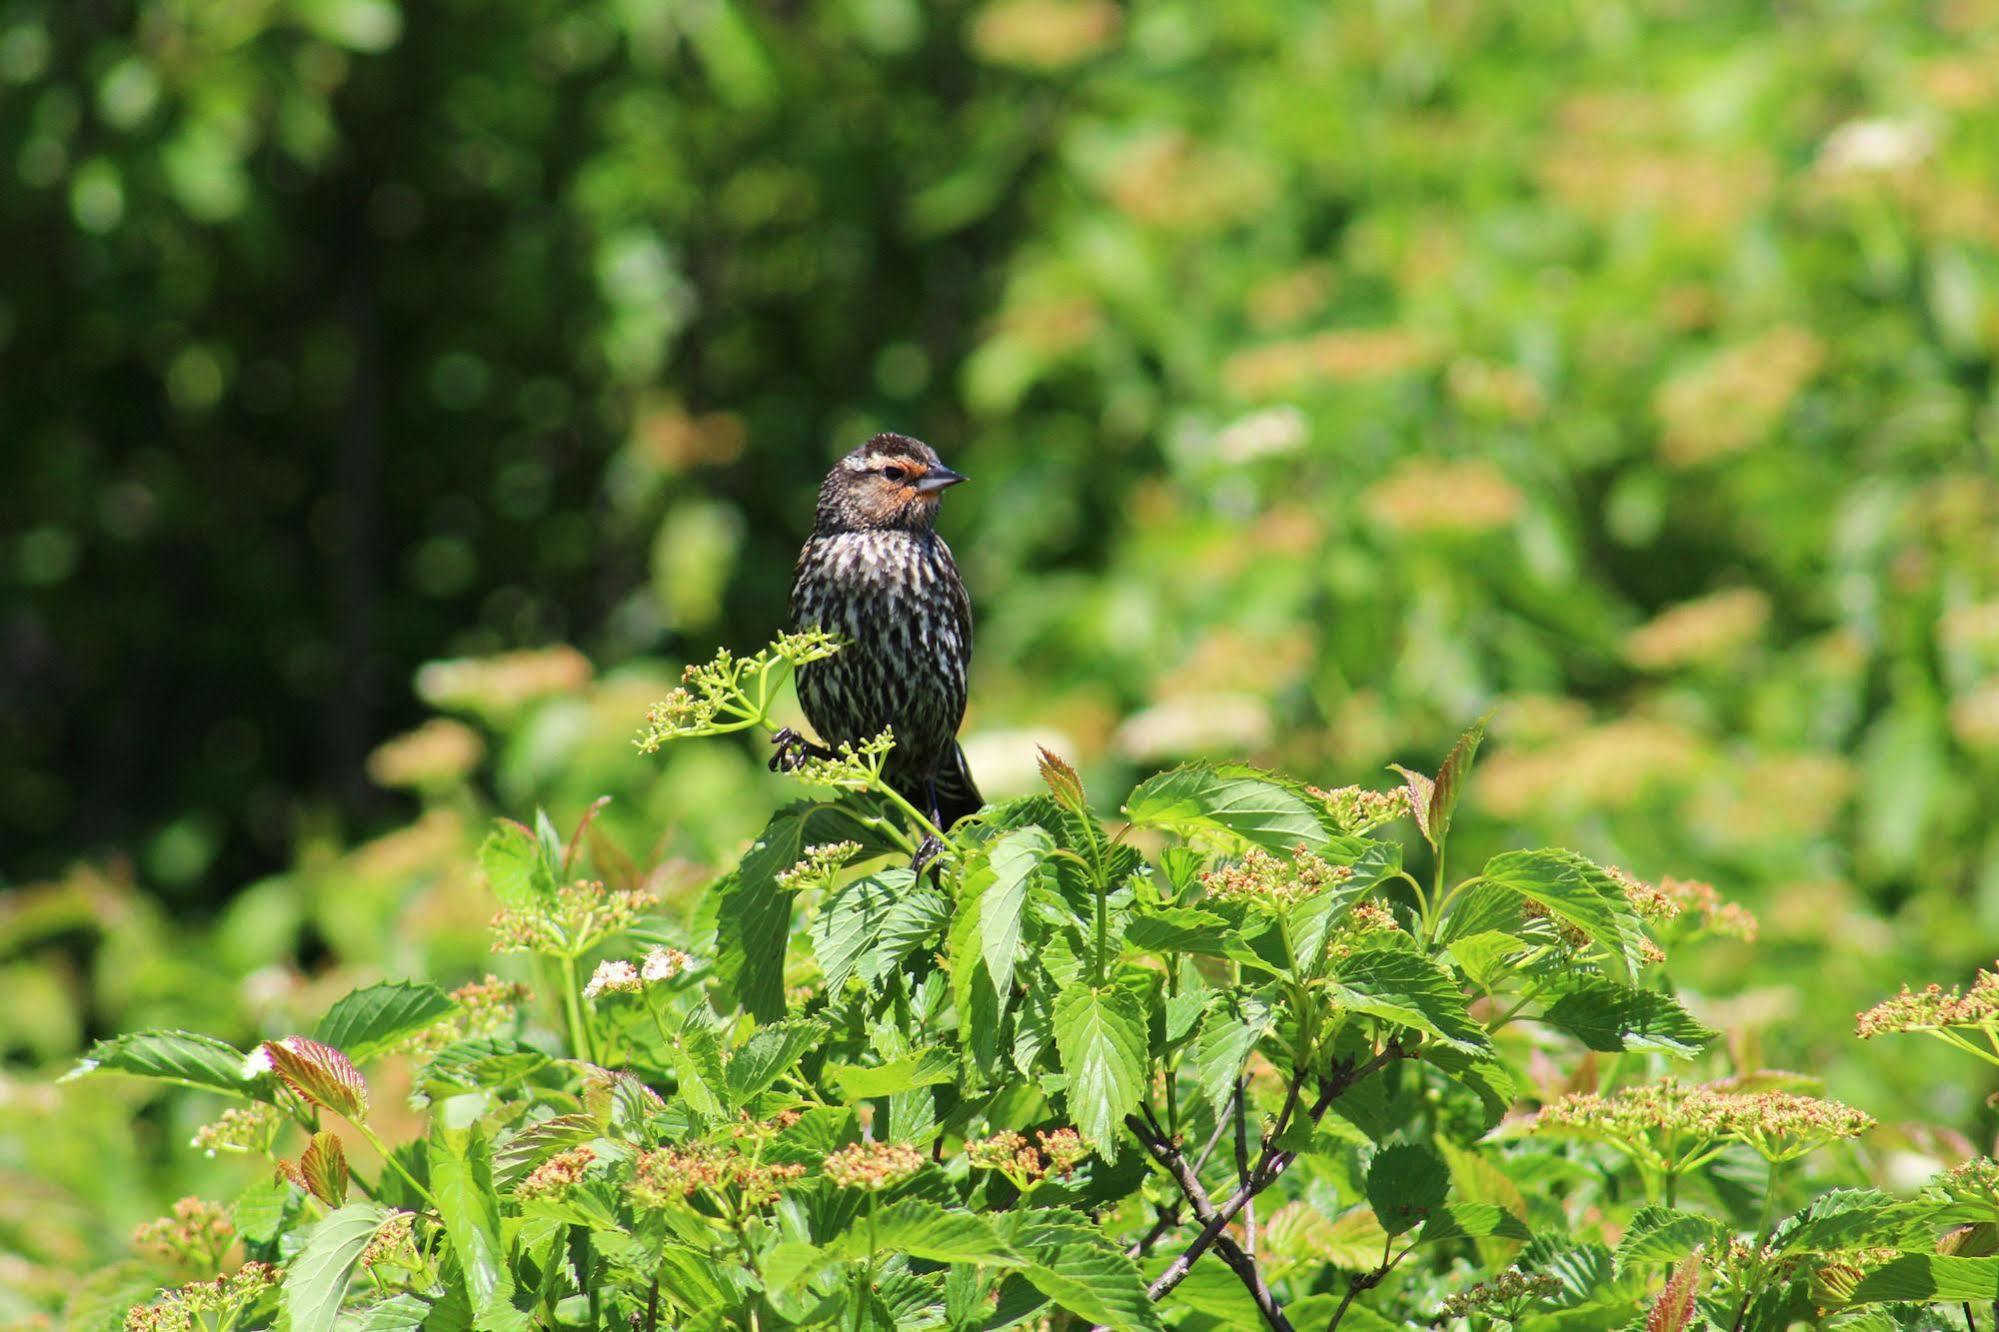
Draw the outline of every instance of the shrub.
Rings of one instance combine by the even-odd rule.
[[[1830,1319],[1844,1327],[1937,1326],[1935,1306],[1999,1302],[1999,1163],[1974,1161],[1910,1199],[1852,1186],[1852,1152],[1875,1126],[1798,1075],[1743,1067],[1708,1082],[1659,1072],[1703,1057],[1715,1035],[1674,996],[1671,954],[1754,924],[1704,884],[1647,883],[1559,848],[1506,850],[1460,878],[1447,861],[1453,816],[1484,731],[1467,730],[1434,775],[1402,769],[1395,788],[1323,790],[1239,764],[1190,764],[1144,780],[1106,823],[1065,761],[1042,752],[1047,793],[1001,803],[951,829],[933,870],[909,869],[925,821],[879,780],[889,736],[796,772],[835,798],[782,808],[732,869],[676,917],[618,866],[593,879],[584,833],[503,823],[483,845],[495,952],[523,957],[554,1027],[537,1026],[522,984],[493,976],[450,992],[418,980],[368,985],[335,1002],[315,1028],[245,1050],[197,1033],[151,1029],[100,1043],[77,1071],[166,1078],[231,1101],[197,1146],[266,1159],[271,1167],[226,1210],[191,1199],[139,1238],[197,1274],[131,1309],[128,1328],[623,1328],[1382,1327],[1401,1324],[1775,1328]],[[749,659],[717,658],[650,714],[641,749],[737,731],[777,731],[771,704],[794,663],[835,649],[822,639],[790,637]],[[1986,1014],[1966,999],[1935,997],[1862,1022],[1863,1031],[1980,1029]],[[380,1088],[400,1063],[422,1131],[386,1142]]]

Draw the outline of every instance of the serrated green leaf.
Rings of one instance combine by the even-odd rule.
[[[1054,1038],[1062,1067],[1069,1080],[1066,1094],[1070,1117],[1080,1133],[1107,1158],[1115,1157],[1122,1132],[1122,1117],[1136,1108],[1142,1092],[1147,1065],[1146,1015],[1143,1004],[1131,991],[1117,986],[1103,990],[1076,986],[1056,996],[1053,1014]]]
[[[330,1213],[305,1232],[303,1249],[286,1265],[286,1278],[281,1288],[281,1305],[292,1332],[331,1332],[360,1257],[391,1210],[371,1201],[350,1204]]]
[[[1232,1094],[1246,1059],[1276,1020],[1268,1006],[1251,995],[1221,995],[1207,1012],[1193,1050],[1193,1059],[1201,1090],[1213,1114],[1219,1115]]]
[[[430,1189],[461,1273],[465,1293],[480,1328],[499,1332],[526,1325],[522,1316],[511,1305],[513,1283],[502,1241],[499,1200],[492,1179],[491,1156],[485,1135],[479,1128],[453,1129],[435,1122],[429,1145]]]
[[[481,845],[478,855],[481,871],[489,888],[505,908],[520,909],[547,902],[553,897],[554,883],[546,868],[533,833],[521,824],[503,820]]]
[[[1525,1224],[1510,1212],[1493,1203],[1458,1202],[1438,1206],[1424,1222],[1417,1242],[1427,1244],[1464,1239],[1495,1239],[1528,1241],[1532,1234]]]
[[[1173,769],[1147,780],[1133,791],[1124,808],[1132,824],[1166,829],[1184,835],[1205,831],[1224,832],[1273,852],[1288,853],[1300,844],[1315,849],[1325,844],[1329,836],[1312,802],[1283,780],[1247,765],[1192,764]]]
[[[978,896],[980,950],[996,992],[1003,995],[1011,991],[1015,964],[1020,954],[1023,935],[1023,920],[1029,893],[1045,860],[1056,849],[1046,830],[1033,825],[1008,832],[992,844],[985,854],[984,881]]]
[[[790,931],[791,905],[796,893],[778,886],[777,877],[799,862],[807,846],[849,839],[871,846],[877,839],[847,811],[833,804],[799,802],[775,812],[734,871],[710,891],[716,893],[717,952],[714,975],[733,990],[739,1003],[759,1022],[779,1021],[785,1014],[784,984],[785,954]]]
[[[313,1033],[313,1038],[343,1051],[358,1065],[429,1026],[456,1008],[455,1002],[439,988],[431,984],[402,981],[380,983],[352,991],[331,1006]]]
[[[1137,1266],[1119,1249],[1087,1227],[1030,1223],[1016,1231],[1015,1245],[1025,1247],[1028,1260],[1021,1270],[1026,1280],[1063,1310],[1120,1332],[1159,1332],[1161,1324]]]
[[[441,1098],[472,1090],[497,1090],[522,1080],[551,1062],[546,1054],[511,1037],[484,1037],[453,1043],[438,1051],[415,1076],[413,1094],[428,1098]]]
[[[971,1212],[947,1208],[928,1200],[907,1198],[875,1208],[871,1220],[857,1219],[853,1226],[824,1248],[829,1256],[848,1258],[866,1257],[871,1251],[900,1253],[930,1262],[1017,1265],[1025,1260],[997,1232],[991,1222]]]
[[[1165,907],[1136,915],[1126,924],[1125,937],[1135,947],[1155,953],[1191,953],[1219,957],[1227,955],[1234,931],[1227,919],[1210,911],[1188,907]]]
[[[769,1087],[793,1067],[803,1054],[825,1039],[828,1030],[824,1023],[813,1021],[793,1021],[761,1026],[727,1063],[726,1079],[731,1108],[740,1108],[753,1096]]]
[[[1607,954],[1607,964],[1627,982],[1639,966],[1644,938],[1643,927],[1620,886],[1605,870],[1571,851],[1549,848],[1540,850],[1506,852],[1492,858],[1482,872],[1486,882],[1539,904],[1552,916],[1582,932]]]
[[[1718,1034],[1697,1020],[1667,994],[1624,986],[1600,977],[1579,975],[1563,980],[1563,993],[1541,1013],[1541,1022],[1571,1033],[1589,1049],[1606,1052],[1626,1050],[1690,1057],[1701,1052]]]
[[[250,1245],[268,1245],[276,1239],[294,1208],[293,1188],[284,1177],[272,1171],[262,1175],[243,1190],[232,1206],[232,1221],[237,1233]]]
[[[860,963],[882,931],[896,903],[896,895],[884,876],[866,876],[843,885],[822,902],[812,923],[810,937],[813,953],[824,978],[827,995],[836,997],[846,987],[848,980],[859,973]]]
[[[1848,1301],[1852,1304],[1891,1302],[1969,1301],[1988,1304],[1999,1297],[1999,1257],[1967,1258],[1927,1254],[1904,1254],[1865,1274]]]
[[[843,1098],[849,1102],[883,1097],[957,1080],[958,1062],[954,1052],[942,1047],[931,1047],[877,1066],[828,1063],[822,1075],[839,1090]]]
[[[97,1042],[62,1080],[69,1081],[97,1071],[122,1073],[258,1099],[269,1100],[269,1080],[246,1078],[246,1054],[227,1043],[202,1034],[174,1030],[150,1029]]]
[[[413,1294],[403,1293],[364,1307],[343,1312],[335,1322],[335,1332],[413,1332],[424,1325],[433,1305]]]
[[[1703,1245],[1726,1245],[1729,1238],[1727,1228],[1713,1219],[1693,1213],[1649,1205],[1636,1212],[1614,1255],[1616,1269],[1620,1273],[1675,1264]]]
[[[1329,992],[1339,1006],[1427,1033],[1461,1053],[1480,1054],[1491,1048],[1483,1026],[1471,1018],[1461,989],[1445,971],[1415,952],[1395,947],[1363,948],[1338,961]]]
[[[1399,1235],[1420,1227],[1443,1205],[1449,1189],[1450,1178],[1446,1163],[1432,1152],[1412,1145],[1397,1144],[1379,1150],[1370,1164],[1365,1189],[1378,1223],[1391,1235]]]

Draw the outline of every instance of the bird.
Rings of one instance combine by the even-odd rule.
[[[796,686],[806,718],[827,745],[858,744],[892,728],[894,742],[882,774],[893,789],[943,831],[984,804],[956,736],[967,701],[967,675],[974,643],[971,602],[948,544],[935,530],[942,493],[968,479],[945,465],[931,446],[903,434],[878,433],[837,461],[820,487],[812,532],[798,556],[789,607],[793,631],[823,630],[844,644],[833,656],[800,665]],[[795,766],[800,753],[816,750],[794,732],[780,731],[771,767]],[[927,835],[918,860],[927,860],[940,850]]]

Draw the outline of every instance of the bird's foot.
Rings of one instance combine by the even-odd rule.
[[[944,843],[933,834],[926,834],[918,846],[911,861],[911,870],[915,878],[921,879],[928,870],[932,868],[937,858],[945,849]]]
[[[793,728],[785,727],[774,733],[771,738],[774,751],[767,764],[770,772],[794,772],[809,758],[832,758],[831,751],[811,742]]]

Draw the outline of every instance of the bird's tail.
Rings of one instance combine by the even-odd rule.
[[[984,801],[969,770],[962,748],[954,741],[942,756],[933,779],[940,827],[948,831],[955,822],[980,810]],[[893,780],[897,790],[918,809],[927,811],[931,793],[925,780]]]
[[[955,822],[979,811],[985,803],[976,785],[961,746],[954,741],[942,761],[935,781],[941,826],[948,831]]]

